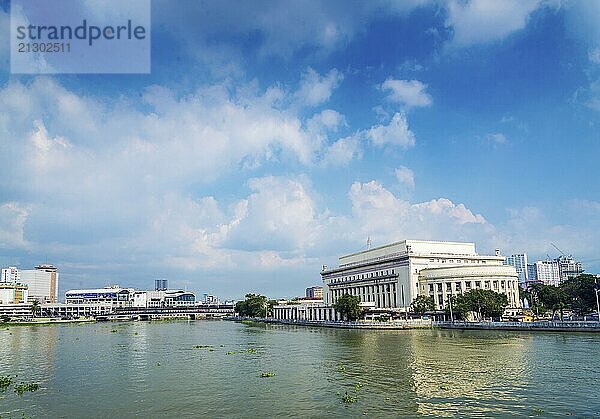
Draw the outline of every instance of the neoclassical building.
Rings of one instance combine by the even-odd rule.
[[[511,307],[519,307],[518,279],[515,267],[503,265],[504,258],[498,250],[492,255],[479,255],[476,251],[474,243],[414,240],[404,240],[394,243],[339,257],[339,267],[329,268],[325,266],[321,273],[324,286],[324,303],[331,306],[338,298],[346,293],[360,297],[361,302],[374,303],[375,308],[383,308],[401,312],[407,311],[412,301],[420,294],[432,295],[438,309],[443,309],[449,293],[457,293],[479,288],[506,293]]]

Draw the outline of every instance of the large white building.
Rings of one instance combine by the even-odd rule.
[[[560,266],[557,260],[547,260],[543,261],[538,261],[528,266],[529,283],[536,282],[548,285],[552,285],[557,286],[561,283]]]
[[[479,255],[472,243],[413,240],[404,240],[379,247],[339,257],[339,266],[335,268],[325,268],[321,273],[324,285],[324,303],[331,306],[341,295],[348,294],[360,296],[361,302],[374,303],[375,308],[381,308],[402,312],[408,311],[411,303],[419,294],[431,294],[431,287],[434,287],[435,300],[437,309],[444,309],[447,298],[446,293],[447,287],[452,287],[452,292],[462,292],[476,288],[496,290],[507,294],[510,307],[519,307],[518,280],[516,270],[511,266],[502,266],[505,259],[497,250],[495,255]],[[443,288],[438,296],[438,287]],[[453,266],[452,270],[445,269]]]
[[[20,282],[28,286],[29,290],[29,300],[31,301],[35,300],[41,303],[58,303],[58,285],[59,274],[55,266],[46,264],[41,264],[30,270],[19,270]]]
[[[98,303],[111,305],[115,308],[124,307],[131,307],[133,303],[135,290],[132,288],[122,288],[115,284],[114,286],[94,289],[80,289],[68,290],[65,294],[65,304],[94,304]]]

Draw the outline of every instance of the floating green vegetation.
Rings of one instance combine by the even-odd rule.
[[[338,372],[345,372],[345,366],[343,365],[339,365],[337,368]]]
[[[275,376],[275,373],[273,372],[264,372],[260,374],[261,379],[262,378],[266,378],[273,377]]]
[[[354,388],[357,392],[358,391],[363,387],[363,384],[359,382],[354,384]]]
[[[222,344],[218,346],[222,347],[221,348],[225,346],[225,345]]]
[[[229,351],[225,354],[228,355],[233,355],[237,353],[234,351]]]
[[[194,348],[198,349],[203,348],[212,348],[212,345],[195,345]]]
[[[253,348],[247,348],[249,349],[245,350],[246,353],[250,353],[253,354],[257,353],[257,350]]]
[[[534,408],[532,409],[535,414],[539,414],[544,413],[544,410],[540,408]]]
[[[159,362],[157,362],[156,366],[161,366],[161,363]]]
[[[13,383],[12,377],[8,376],[0,376],[0,391],[3,392]]]
[[[15,393],[16,393],[20,396],[24,394],[24,392],[28,391],[33,392],[38,390],[39,388],[39,384],[35,383],[22,383],[20,384],[15,386]]]
[[[215,350],[213,348],[209,348],[208,350],[209,352],[213,352]]]
[[[138,332],[134,332],[134,335],[138,335],[139,333]]]
[[[112,333],[118,333],[118,330],[117,329],[113,329],[109,331]]]
[[[450,388],[450,386],[446,385],[441,385],[438,387],[442,390],[449,390]]]
[[[253,324],[253,322],[249,320],[242,320],[241,322],[242,324],[251,325]]]
[[[344,403],[349,404],[355,403],[358,401],[358,397],[356,396],[349,395],[347,391],[346,391],[344,395],[341,398]]]

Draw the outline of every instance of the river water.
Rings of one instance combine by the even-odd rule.
[[[0,417],[186,417],[423,417],[457,416],[498,417],[600,417],[600,334],[485,331],[437,331],[433,330],[381,331],[332,329],[197,320],[193,321],[71,324],[40,326],[0,328],[0,376],[12,375],[17,383],[39,382],[40,389],[18,396],[12,386],[0,395]],[[274,373],[269,377],[260,378],[261,373]]]

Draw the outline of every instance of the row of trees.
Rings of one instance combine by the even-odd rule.
[[[452,308],[452,314],[455,319],[465,319],[469,313],[473,313],[478,320],[485,318],[497,318],[501,316],[508,304],[508,300],[506,295],[489,290],[475,289],[464,293],[450,296],[446,306],[446,312],[450,315],[450,305]],[[415,298],[410,307],[414,313],[420,314],[424,314],[435,310],[435,303],[433,297],[425,295],[420,295]]]
[[[539,315],[552,311],[552,319],[558,311],[562,321],[564,309],[568,309],[579,315],[584,315],[596,310],[596,293],[598,286],[595,275],[583,274],[577,277],[565,281],[558,286],[539,284],[532,284],[528,290],[521,290],[521,297],[527,299],[533,312]]]

